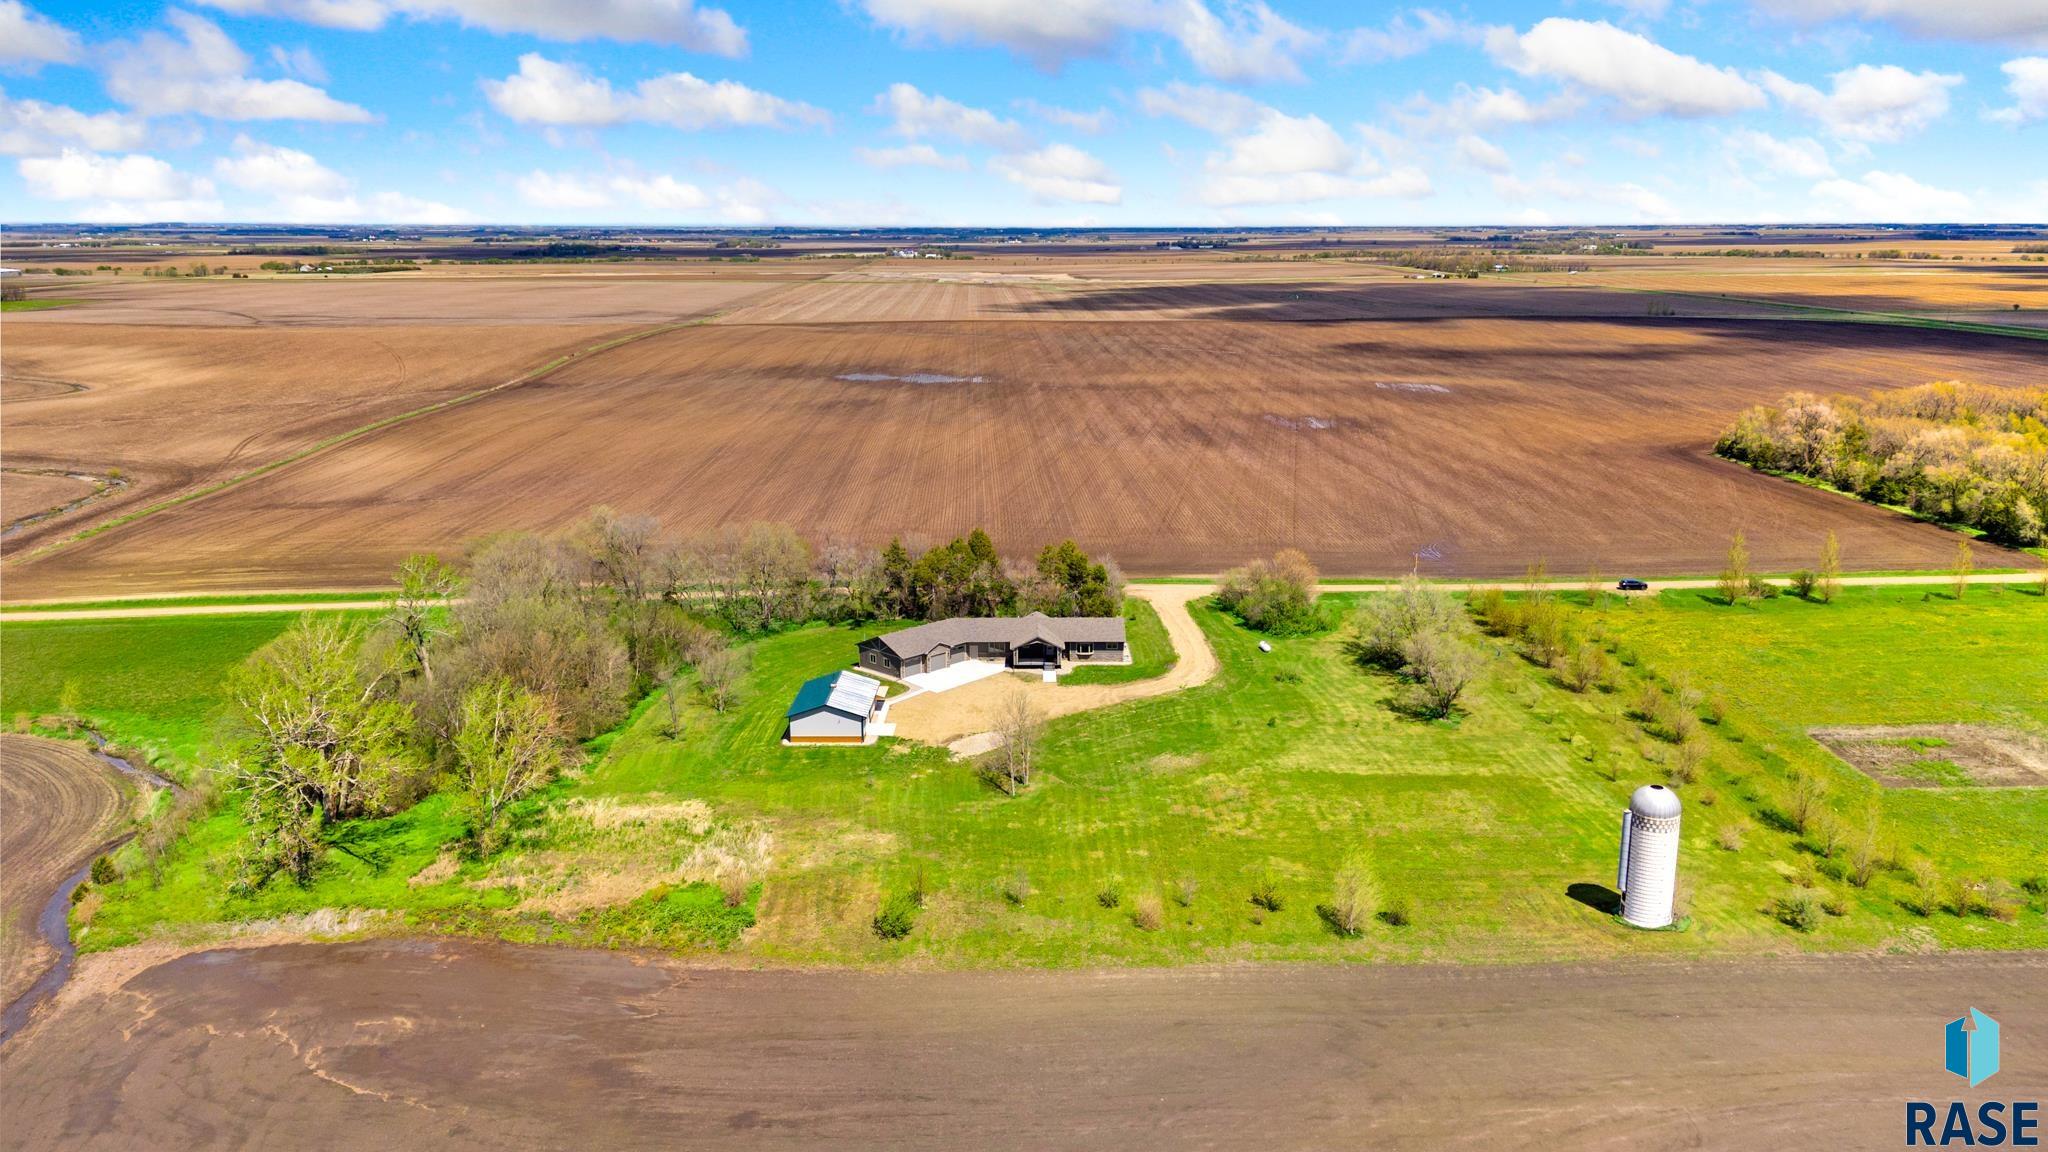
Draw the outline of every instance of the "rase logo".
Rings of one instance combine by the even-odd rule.
[[[1950,1101],[1943,1109],[1928,1101],[1909,1101],[1906,1106],[1906,1146],[2039,1147],[2039,1101],[1988,1101],[1979,1103],[1974,1110],[1964,1101]],[[1999,1025],[1995,1019],[1972,1007],[1967,1014],[1946,1024],[1944,1065],[1947,1071],[1975,1087],[1999,1071]]]

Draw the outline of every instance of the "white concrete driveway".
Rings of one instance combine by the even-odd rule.
[[[967,659],[954,662],[939,670],[904,677],[904,682],[933,693],[941,693],[1000,674],[1006,669],[1001,663],[987,660]]]

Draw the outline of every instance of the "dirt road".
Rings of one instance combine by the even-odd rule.
[[[109,989],[120,955],[90,957],[77,986],[101,985],[0,1052],[9,1098],[6,1144],[12,1149],[255,1148],[627,1149],[938,1148],[1860,1148],[1898,1145],[1906,1099],[2029,1099],[2048,1094],[2048,957],[2025,955],[1801,959],[1660,967],[1416,968],[1244,968],[1114,972],[898,973],[691,970],[616,954],[459,942],[383,941],[194,954],[144,971]],[[1941,1068],[1943,1025],[1973,1005],[2003,1022],[2003,1070],[1994,1084],[1970,1093]]]
[[[1000,704],[1008,695],[1024,690],[1048,718],[1169,693],[1208,682],[1219,668],[1214,651],[1187,609],[1188,603],[1215,590],[1207,585],[1132,585],[1128,592],[1152,602],[1179,657],[1175,665],[1160,677],[1115,684],[1054,684],[1015,675],[999,675],[942,693],[921,693],[890,709],[898,736],[949,746],[957,753],[970,756],[994,748],[993,726]]]
[[[51,894],[125,824],[131,794],[118,775],[81,746],[9,733],[0,735],[0,1004],[11,1004],[56,957],[37,932],[37,917]]]
[[[183,593],[140,594],[124,598],[137,602],[116,607],[70,609],[57,607],[63,600],[27,600],[0,608],[0,623],[301,612],[371,610],[387,607],[389,590],[366,589],[358,599],[322,601],[269,600],[256,602],[189,605],[149,605],[148,600],[180,597]],[[1948,586],[1954,578],[1946,573],[1918,573],[1904,575],[1842,576],[1844,586]],[[1128,591],[1151,598],[1174,595],[1182,604],[1214,590],[1213,584],[1155,584],[1133,583]],[[2032,584],[2041,580],[2039,572],[1976,573],[1967,579],[1971,585]],[[1712,589],[1718,585],[1716,580],[1695,578],[1666,580],[1652,578],[1652,591]],[[1515,590],[1524,586],[1517,580],[1431,583],[1453,592],[1499,586]],[[1391,582],[1330,581],[1323,590],[1351,592],[1383,590],[1396,586]],[[1545,585],[1552,590],[1573,591],[1583,588],[1583,580],[1554,580]],[[211,594],[226,598],[269,593],[227,591]],[[318,589],[296,591],[293,595],[346,590]],[[51,605],[31,611],[29,605]]]

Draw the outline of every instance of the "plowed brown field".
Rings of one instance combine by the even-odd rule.
[[[38,912],[60,884],[120,829],[126,815],[129,791],[116,773],[79,746],[9,733],[0,735],[0,971],[0,1004],[12,1004],[55,956],[36,933]]]
[[[363,276],[333,281],[105,282],[79,288],[80,307],[8,316],[4,353],[6,414],[0,445],[10,468],[72,468],[102,476],[118,468],[130,485],[73,512],[38,523],[6,538],[6,554],[19,555],[84,527],[267,464],[337,433],[508,380],[561,356],[624,333],[705,315],[779,285],[774,281],[605,280],[588,282],[499,279],[368,284]]]
[[[1716,570],[1729,533],[1745,528],[1758,565],[1781,569],[1811,564],[1825,530],[1839,532],[1847,564],[1859,568],[1942,566],[1955,538],[1872,507],[1750,473],[1709,455],[1714,436],[1741,407],[1795,389],[1858,391],[1957,376],[2002,384],[2042,378],[2040,343],[1890,327],[1712,317],[1644,318],[1639,297],[1583,289],[1474,289],[1438,282],[1372,293],[1302,284],[1099,286],[1019,305],[1018,321],[1079,311],[1096,322],[722,323],[680,330],[621,347],[481,402],[397,425],[224,494],[164,512],[15,568],[9,598],[151,588],[322,586],[383,580],[410,550],[452,552],[492,529],[561,527],[598,502],[657,514],[679,532],[754,519],[786,520],[817,536],[879,542],[894,534],[931,539],[981,524],[1013,548],[1070,535],[1141,573],[1212,571],[1285,544],[1304,547],[1331,573],[1425,572],[1509,575],[1540,555],[1557,567],[1664,574]],[[1508,301],[1518,317],[1456,318],[1459,301]],[[790,288],[789,298],[837,295],[836,285]],[[1981,565],[2016,560],[1984,548]],[[1572,317],[1561,300],[1601,313]]]

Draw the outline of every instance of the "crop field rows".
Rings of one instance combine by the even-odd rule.
[[[2036,377],[2036,348],[2023,342],[1932,332],[1778,322],[1631,323],[1465,319],[1354,324],[1159,323],[710,325],[671,332],[613,350],[483,402],[394,426],[239,489],[171,510],[21,565],[9,581],[13,598],[131,588],[298,587],[383,579],[408,551],[454,553],[492,529],[560,527],[599,502],[654,514],[684,533],[756,519],[786,521],[817,537],[879,543],[896,534],[932,539],[979,524],[1020,547],[1070,535],[1141,573],[1212,571],[1281,545],[1304,546],[1329,572],[1509,575],[1539,556],[1562,568],[1712,571],[1731,531],[1746,529],[1760,566],[1809,564],[1824,531],[1837,531],[1853,568],[1939,567],[1954,549],[1944,532],[1712,459],[1709,445],[1734,411],[1794,388],[1858,391],[1958,374],[2000,384]]]
[[[124,477],[125,486],[86,507],[9,535],[6,554],[19,556],[93,521],[108,519],[275,461],[336,433],[506,381],[566,354],[633,331],[706,314],[781,286],[778,282],[416,282],[374,286],[358,282],[131,281],[82,287],[85,306],[8,318],[6,347],[6,414],[0,445],[12,469],[64,469]],[[11,521],[62,503],[56,485],[31,483],[9,473],[6,517]]]

